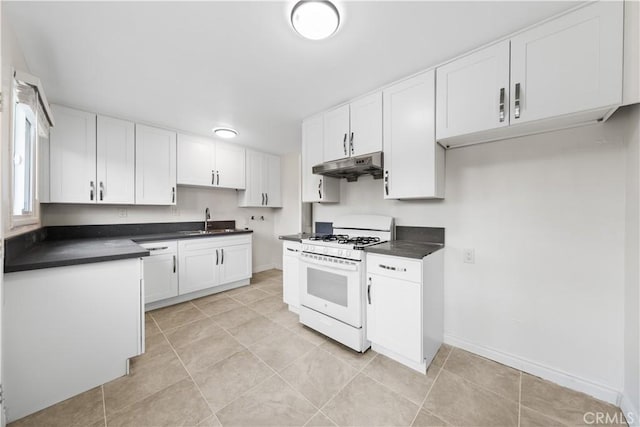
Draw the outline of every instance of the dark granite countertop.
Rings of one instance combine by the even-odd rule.
[[[16,257],[5,259],[4,271],[7,273],[55,267],[83,264],[148,256],[149,252],[131,240],[122,238],[112,239],[99,238],[101,239],[90,239],[43,241]]]
[[[420,259],[444,247],[444,244],[409,241],[405,240],[395,240],[368,247],[364,251],[371,253],[396,256],[407,258]]]
[[[116,260],[148,256],[149,252],[137,243],[165,240],[175,240],[218,237],[252,233],[252,230],[237,229],[233,228],[205,234],[188,234],[190,230],[171,230],[163,232],[151,225],[138,229],[134,229],[115,226],[93,226],[59,227],[63,230],[55,230],[56,227],[41,229],[23,236],[18,236],[5,244],[6,252],[4,267],[5,273]],[[123,235],[122,231],[128,234]]]
[[[307,239],[315,235],[311,233],[297,233],[299,234],[283,235],[279,236],[279,240],[294,241],[301,242],[302,239]]]

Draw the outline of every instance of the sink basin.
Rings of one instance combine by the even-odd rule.
[[[187,235],[197,235],[216,234],[233,232],[236,230],[234,229],[219,229],[215,230],[197,230],[179,231],[178,234]]]

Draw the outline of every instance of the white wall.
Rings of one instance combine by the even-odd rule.
[[[350,213],[371,213],[393,215],[398,225],[441,226],[446,227],[445,298],[445,331],[446,341],[614,402],[623,386],[623,329],[625,234],[625,134],[628,122],[639,115],[625,112],[615,114],[607,123],[451,150],[446,152],[446,199],[442,201],[384,201],[382,195],[382,181],[363,177],[356,183],[341,182],[341,202],[337,205],[314,205],[314,221],[331,221],[338,215]],[[475,264],[463,264],[462,248],[475,248]]]
[[[302,214],[303,206],[301,202],[300,153],[293,153],[281,157],[281,185],[283,208],[275,211],[274,230],[274,236],[300,233],[302,229]],[[275,264],[277,268],[282,269],[281,244],[278,246],[280,249]]]
[[[640,281],[640,254],[639,250],[640,232],[640,120],[640,105],[636,105],[630,110],[631,118],[629,122],[627,143],[626,194],[627,198],[626,209],[626,234],[625,285],[624,318],[625,328],[624,398],[622,404],[623,411],[635,413],[633,425],[640,425]]]
[[[174,208],[167,206],[127,206],[43,204],[43,226],[133,223],[198,221],[204,221],[205,208],[210,207],[212,220],[235,220],[238,228],[248,227],[253,230],[253,268],[255,272],[273,268],[278,261],[280,254],[278,241],[274,234],[274,218],[278,210],[269,208],[237,208],[237,195],[235,190],[219,189],[206,189],[191,187],[177,186],[177,214],[173,214]],[[124,219],[118,215],[121,208],[126,208],[127,215]],[[260,216],[264,216],[264,221],[260,220]],[[251,220],[251,215],[257,219]]]

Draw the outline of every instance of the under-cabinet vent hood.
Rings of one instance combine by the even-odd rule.
[[[312,173],[337,178],[346,178],[349,182],[356,181],[359,176],[364,175],[371,175],[376,179],[382,178],[383,172],[383,152],[374,153],[358,156],[327,162],[312,167]]]

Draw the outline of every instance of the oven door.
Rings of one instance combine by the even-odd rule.
[[[300,256],[300,303],[309,308],[334,318],[357,328],[362,327],[362,262],[349,260],[302,252]]]

